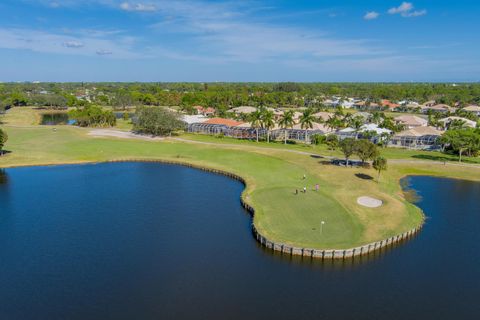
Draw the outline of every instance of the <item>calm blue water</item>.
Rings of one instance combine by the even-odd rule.
[[[423,231],[413,240],[386,252],[357,260],[337,263],[282,256],[260,248],[251,235],[249,215],[240,207],[239,196],[243,188],[240,183],[218,175],[183,167],[148,163],[115,163],[107,164],[7,169],[0,176],[0,319],[246,319],[457,319],[477,319],[480,314],[480,211],[478,207],[480,184],[462,181],[424,177],[410,178],[411,186],[420,192],[422,200],[419,204],[429,217]]]

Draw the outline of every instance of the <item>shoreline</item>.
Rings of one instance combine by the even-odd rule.
[[[240,202],[243,208],[249,212],[252,218],[251,228],[254,238],[258,241],[260,245],[271,250],[284,254],[328,260],[337,259],[350,259],[369,254],[408,240],[417,234],[423,227],[425,220],[425,216],[422,211],[422,220],[419,226],[400,234],[385,239],[346,249],[320,249],[300,247],[295,246],[273,241],[262,235],[257,229],[254,222],[255,210],[253,206],[249,204],[245,197],[245,192],[248,188],[248,182],[241,176],[234,173],[206,166],[198,165],[183,161],[166,160],[162,159],[134,158],[130,159],[126,158],[122,158],[102,161],[79,161],[55,163],[20,165],[6,166],[0,167],[0,169],[30,167],[73,165],[109,163],[143,162],[146,163],[154,163],[183,166],[225,176],[241,182],[245,186],[240,196]]]

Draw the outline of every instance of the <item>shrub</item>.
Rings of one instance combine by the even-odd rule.
[[[98,106],[88,105],[84,107],[78,108],[69,112],[69,116],[76,121],[76,125],[83,127],[96,127],[94,126],[103,127],[107,127],[116,125],[116,120],[115,116],[112,111],[104,110]]]
[[[328,147],[329,150],[335,150],[338,148],[339,144],[339,140],[337,136],[333,134],[327,136],[325,142]]]
[[[311,144],[317,145],[325,143],[326,139],[326,136],[318,134],[314,134],[313,136],[312,134],[310,141],[311,139]]]

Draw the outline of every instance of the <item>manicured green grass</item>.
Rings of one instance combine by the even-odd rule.
[[[199,144],[168,139],[161,141],[150,141],[110,138],[94,138],[87,135],[90,130],[60,125],[55,131],[52,127],[32,126],[14,126],[6,125],[10,139],[5,147],[10,153],[0,158],[0,167],[66,163],[94,162],[118,159],[154,159],[176,161],[225,170],[240,175],[246,179],[248,187],[244,194],[245,199],[256,208],[255,225],[262,234],[275,241],[303,247],[336,249],[352,247],[379,240],[408,230],[420,224],[423,218],[419,209],[406,201],[402,193],[398,180],[405,175],[414,174],[439,175],[480,180],[480,167],[421,163],[415,164],[399,163],[391,164],[389,170],[381,176],[381,183],[362,178],[366,176],[377,177],[372,169],[338,167],[324,164],[323,159],[304,154],[286,152],[282,144],[272,144],[249,142],[226,143],[228,139],[210,139],[221,144]],[[376,209],[361,207],[356,202],[357,197],[365,195],[375,197],[384,201],[384,205]],[[313,148],[299,145],[291,147],[295,150],[309,151]],[[305,185],[308,189],[307,193],[294,194],[295,189],[301,190]],[[320,192],[312,191],[317,182],[320,186]],[[321,221],[327,222],[320,234]]]
[[[247,140],[242,140],[226,137],[221,137],[221,138],[209,135],[186,133],[180,135],[180,138],[197,141],[216,143],[245,145],[270,148],[296,150],[299,151],[312,153],[341,158],[343,158],[343,155],[340,150],[329,150],[326,145],[310,145],[299,142],[295,144],[285,144],[280,141],[276,141],[268,143],[264,141],[259,142]],[[382,148],[380,150],[382,155],[388,159],[418,160],[449,161],[458,162],[458,156],[449,154],[442,153],[437,151],[429,151],[413,150],[398,148]],[[480,164],[480,157],[462,157],[462,162],[467,163]]]

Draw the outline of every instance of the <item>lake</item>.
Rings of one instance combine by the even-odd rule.
[[[226,177],[186,167],[148,163],[112,163],[106,164],[19,168],[0,170],[0,319],[322,319],[476,319],[480,313],[480,211],[478,207],[480,183],[428,177],[410,177],[407,182],[420,196],[419,205],[428,217],[424,229],[413,239],[390,250],[360,259],[334,262],[286,256],[262,248],[252,237],[249,214],[240,206],[239,197],[244,185]]]

